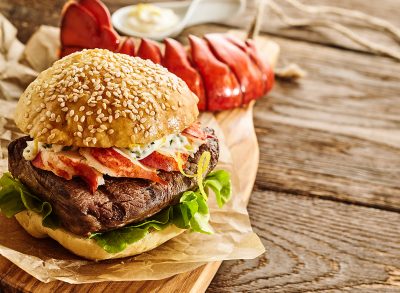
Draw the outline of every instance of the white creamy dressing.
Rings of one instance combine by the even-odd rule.
[[[197,152],[199,148],[204,142],[194,138],[190,140],[185,136],[181,134],[172,134],[160,139],[145,145],[136,145],[130,148],[114,148],[115,150],[129,159],[134,163],[140,165],[143,169],[148,169],[139,162],[139,160],[143,159],[155,151],[175,157],[177,153],[192,155]],[[30,161],[34,159],[39,152],[77,151],[78,147],[68,147],[60,145],[43,143],[32,141],[28,141],[26,147],[23,152],[23,156],[25,159]]]
[[[41,142],[37,142],[33,141],[27,141],[27,146],[24,150],[23,152],[23,156],[26,160],[30,161],[34,159],[39,152],[44,151],[50,152],[71,151],[75,150],[78,148],[67,147],[60,145],[43,143]]]
[[[160,32],[167,31],[175,26],[179,21],[179,17],[173,10],[159,7],[151,4],[138,4],[133,7],[131,11],[127,16],[125,20],[125,25],[131,29],[141,33],[145,33]]]
[[[190,142],[187,137],[181,134],[172,134],[163,138],[150,143],[145,145],[137,145],[133,147],[120,149],[114,148],[119,152],[129,156],[130,160],[139,160],[143,159],[148,156],[155,151],[172,156],[175,156],[177,152],[191,155],[197,152],[197,151],[203,142],[199,140],[194,140]]]

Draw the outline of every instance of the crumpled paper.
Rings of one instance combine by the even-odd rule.
[[[220,141],[220,159],[217,169],[226,169],[231,172],[233,185],[233,198],[222,210],[218,208],[214,198],[210,195],[211,223],[216,232],[214,235],[186,232],[151,251],[129,258],[96,262],[84,260],[70,253],[51,239],[36,239],[27,234],[18,224],[15,219],[8,219],[0,215],[0,254],[36,278],[44,282],[59,280],[71,283],[86,283],[106,281],[156,280],[172,276],[176,274],[192,270],[208,262],[235,259],[249,259],[257,257],[265,251],[260,239],[252,230],[246,208],[253,186],[258,167],[259,151],[252,119],[252,104],[249,107],[227,111],[217,114],[203,113],[200,118],[204,124],[215,129]],[[0,74],[0,89],[2,93],[0,104],[0,147],[2,147],[0,159],[0,174],[7,169],[7,154],[4,147],[11,140],[21,135],[13,123],[12,115],[17,101],[4,101],[18,97],[30,80],[34,78],[38,71],[50,66],[57,56],[55,51],[58,46],[58,28],[42,27],[28,43],[24,51],[17,57],[9,58],[11,45],[22,46],[15,39],[16,31],[0,14],[0,25],[7,34],[0,39],[1,58],[7,61],[5,67],[10,70],[11,64],[18,64],[13,73],[15,85],[3,86],[11,81]],[[41,56],[33,60],[33,56]]]

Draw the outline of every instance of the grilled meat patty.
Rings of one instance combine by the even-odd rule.
[[[181,193],[196,186],[196,179],[186,177],[179,172],[172,172],[160,171],[159,176],[166,181],[166,185],[142,179],[126,178],[118,178],[105,176],[105,185],[101,185],[95,193],[91,193],[86,183],[77,177],[70,180],[66,180],[50,172],[33,167],[31,162],[24,159],[22,154],[29,137],[22,137],[10,143],[8,147],[9,155],[9,169],[13,176],[18,179],[44,201],[48,201],[52,206],[54,212],[66,229],[78,235],[87,236],[91,233],[108,231],[148,218],[168,206],[178,202]],[[190,156],[185,171],[196,173],[198,160],[204,151],[210,151],[211,159],[207,174],[217,165],[219,154],[218,140],[213,137],[208,139],[191,158]],[[214,134],[213,129],[205,128],[207,134]]]

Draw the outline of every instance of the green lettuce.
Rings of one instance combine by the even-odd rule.
[[[10,173],[4,173],[0,180],[0,212],[4,214],[6,217],[10,218],[16,214],[26,209],[34,211],[42,216],[42,224],[45,226],[53,229],[58,227],[59,223],[56,217],[52,213],[52,205],[48,202],[44,202],[36,196],[31,193],[19,180],[12,177]]]
[[[90,236],[101,247],[106,251],[110,253],[116,253],[122,251],[129,245],[145,237],[150,232],[156,230],[160,231],[172,224],[180,228],[207,234],[213,234],[213,229],[209,223],[210,215],[207,203],[207,197],[202,194],[198,188],[196,190],[184,192],[181,196],[178,204],[165,209],[153,216],[141,222],[103,233],[95,233]],[[34,195],[18,180],[13,178],[9,173],[5,173],[0,180],[0,212],[10,218],[19,212],[27,209],[34,211],[42,215],[44,226],[54,229],[60,226],[54,215],[50,203],[41,201],[38,197]],[[227,171],[219,170],[210,173],[202,182],[203,188],[208,196],[210,188],[215,193],[218,206],[221,207],[230,199],[232,191],[230,175]]]

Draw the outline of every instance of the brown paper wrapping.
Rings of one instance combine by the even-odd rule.
[[[261,241],[252,230],[247,212],[246,207],[254,182],[258,166],[259,151],[252,120],[252,104],[248,108],[229,111],[217,114],[203,113],[200,118],[204,124],[215,129],[220,140],[220,161],[217,168],[229,170],[232,174],[233,190],[232,200],[222,209],[217,208],[215,199],[210,195],[211,223],[216,232],[212,235],[186,232],[155,249],[137,256],[123,259],[98,262],[84,260],[70,253],[51,239],[36,239],[27,234],[17,223],[15,219],[8,219],[0,215],[0,254],[36,278],[44,282],[60,280],[70,283],[81,283],[111,281],[157,280],[194,269],[207,262],[234,259],[249,259],[257,257],[265,251]],[[21,67],[15,71],[15,76],[20,71],[21,76],[32,75],[36,72],[31,66],[39,71],[50,65],[55,59],[56,54],[38,52],[42,50],[53,50],[57,47],[56,28],[42,27],[30,41],[24,53],[19,56],[27,66],[20,63]],[[9,101],[17,95],[8,91],[13,88],[8,88],[0,103],[0,173],[7,170],[7,155],[6,144],[20,135],[12,120],[12,113],[15,109],[16,101]],[[12,35],[6,43],[9,44],[15,36],[15,31],[0,14],[0,27],[6,27]],[[22,83],[18,85],[20,93],[26,83]],[[41,56],[37,60],[32,59],[37,53]],[[0,79],[0,87],[4,80]]]

